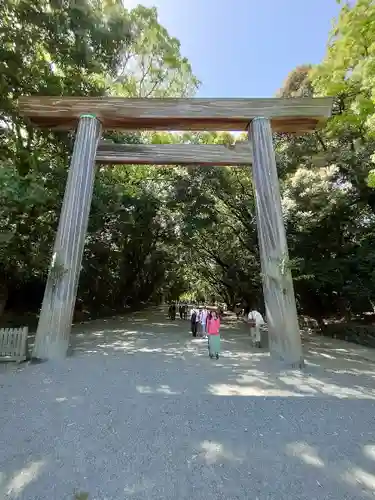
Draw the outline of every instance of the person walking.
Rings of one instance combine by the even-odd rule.
[[[175,321],[176,317],[176,305],[174,302],[171,306],[171,320],[174,321]]]
[[[198,316],[197,311],[194,307],[191,311],[190,322],[191,320],[191,329],[192,335],[193,337],[197,337]]]
[[[205,306],[204,306],[201,312],[200,317],[200,325],[201,334],[203,338],[207,338],[207,320],[208,312]]]
[[[197,311],[197,336],[200,337],[201,337],[201,323],[202,309],[200,306]]]
[[[242,316],[243,312],[243,309],[241,305],[239,304],[237,304],[234,309],[234,311],[236,315],[237,319],[238,319]]]
[[[207,323],[208,345],[209,356],[211,359],[215,357],[219,360],[220,350],[220,318],[216,311],[213,311],[209,316]]]
[[[249,312],[248,317],[248,323],[250,327],[250,334],[253,345],[257,347],[261,347],[261,342],[260,329],[265,323],[262,314],[254,308],[254,309]]]

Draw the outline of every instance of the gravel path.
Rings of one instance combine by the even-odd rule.
[[[223,328],[222,357],[217,361],[208,359],[205,342],[190,339],[187,322],[169,323],[163,313],[155,312],[139,313],[127,318],[95,322],[75,328],[76,347],[74,356],[59,364],[23,365],[20,370],[10,369],[0,373],[0,499],[59,500],[79,498],[78,493],[87,492],[89,500],[152,500],[228,500],[237,499],[252,500],[374,499],[375,493],[375,366],[349,344],[331,342],[329,346],[312,339],[306,344],[308,365],[304,373],[278,370],[266,353],[250,349],[246,333],[238,323],[228,321]]]

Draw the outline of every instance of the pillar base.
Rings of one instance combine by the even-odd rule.
[[[271,354],[270,352],[271,359],[275,361],[275,363],[279,366],[280,370],[302,370],[306,368],[306,366],[305,362],[303,358],[297,361],[293,361],[281,358],[276,355]]]

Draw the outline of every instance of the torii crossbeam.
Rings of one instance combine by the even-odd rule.
[[[227,147],[223,145],[199,144],[117,144],[108,142],[104,142],[99,144],[96,157],[97,162],[103,164],[119,164],[158,165],[163,166],[172,165],[229,166],[242,166],[251,165],[251,149],[249,143],[238,143],[231,147]]]
[[[221,165],[252,165],[253,181],[256,198],[256,207],[264,293],[271,354],[282,360],[289,366],[303,366],[302,349],[291,273],[287,265],[288,254],[274,150],[271,132],[298,133],[310,132],[331,115],[332,98],[264,99],[152,99],[53,97],[30,96],[19,99],[20,112],[31,124],[56,130],[77,129],[60,220],[38,326],[33,356],[42,359],[57,359],[65,356],[67,352],[91,202],[95,171],[95,162],[106,163],[192,164]],[[202,145],[145,145],[98,146],[102,128],[130,130],[186,130],[249,131],[249,146],[240,145],[232,149],[222,146]]]

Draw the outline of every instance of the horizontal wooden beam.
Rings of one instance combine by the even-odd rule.
[[[223,145],[191,144],[134,144],[128,145],[108,143],[100,143],[98,149],[96,157],[96,162],[104,164],[135,164],[158,165],[208,165],[210,166],[251,165],[251,149],[249,143],[238,143],[233,147],[227,147]]]
[[[95,114],[102,123],[103,128],[110,129],[139,130],[204,130],[227,131],[245,131],[254,117],[265,117],[271,119],[273,130],[277,132],[299,133],[313,130],[319,122],[329,117],[331,113],[332,98],[294,98],[222,99],[198,98],[186,99],[128,98],[106,97],[99,98],[79,97],[52,97],[30,96],[19,98],[19,110],[22,116],[26,117],[36,126],[62,130],[74,129],[80,116],[88,113]]]

